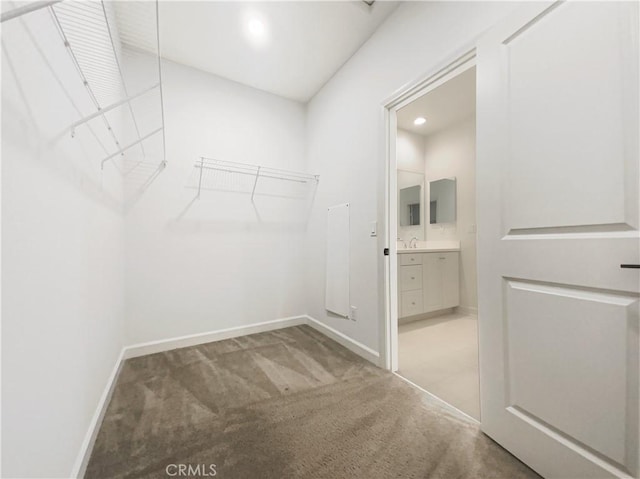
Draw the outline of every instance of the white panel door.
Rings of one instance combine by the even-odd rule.
[[[477,151],[480,370],[482,427],[485,432],[546,478],[638,477],[640,413],[639,394],[639,313],[640,269],[621,268],[621,264],[640,264],[638,169],[639,143],[638,2],[528,4],[483,37],[477,47]]]

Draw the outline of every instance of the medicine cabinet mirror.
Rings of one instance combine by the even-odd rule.
[[[447,178],[429,182],[429,224],[455,223],[456,219],[456,178]]]
[[[399,227],[404,228],[411,227],[411,233],[420,239],[423,237],[419,230],[423,230],[425,222],[424,195],[424,175],[418,172],[398,170],[398,215]]]

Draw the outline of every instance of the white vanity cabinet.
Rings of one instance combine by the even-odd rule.
[[[459,305],[459,251],[453,251],[445,252],[399,253],[399,313],[400,317],[406,317],[454,307]]]

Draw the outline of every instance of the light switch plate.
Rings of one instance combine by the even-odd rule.
[[[376,237],[377,235],[377,221],[373,221],[375,222],[371,222],[370,227],[370,236],[372,237]]]

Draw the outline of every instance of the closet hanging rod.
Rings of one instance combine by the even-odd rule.
[[[72,131],[81,125],[103,114],[135,99],[159,87],[161,85],[158,83],[136,94],[124,99],[114,103],[91,114],[75,122],[67,128],[67,131]]]
[[[132,147],[137,145],[143,141],[163,130],[163,128],[161,127],[146,135],[124,147],[120,149],[114,153],[103,159],[101,163],[101,168],[104,168],[104,163],[116,156],[122,153]]]
[[[52,1],[35,1],[25,5],[11,9],[10,11],[2,13],[0,16],[0,23],[19,17],[23,15],[40,9],[45,8],[57,3],[61,2],[63,0],[54,0]]]

